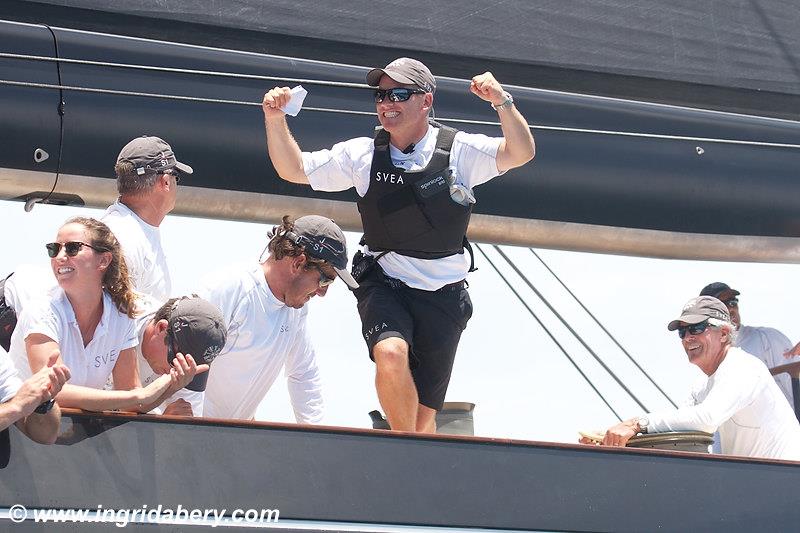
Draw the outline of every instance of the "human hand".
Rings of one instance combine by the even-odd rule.
[[[262,102],[262,109],[266,120],[268,120],[285,116],[285,113],[280,109],[286,106],[292,98],[290,87],[275,87],[264,94]]]
[[[180,398],[174,402],[168,405],[165,409],[163,414],[166,415],[183,416],[187,416],[192,417],[193,413],[191,404],[185,400]]]
[[[606,446],[624,447],[630,438],[636,435],[636,431],[635,426],[638,424],[633,420],[626,420],[608,429],[605,434],[602,444]]]
[[[59,352],[54,352],[48,359],[47,365],[34,374],[23,383],[14,399],[18,402],[25,416],[29,415],[41,404],[55,398],[65,384],[71,377],[69,369],[65,365],[57,363]]]
[[[502,104],[505,100],[504,91],[500,83],[496,80],[491,72],[486,72],[472,78],[470,88],[471,92],[483,100],[496,105]]]
[[[178,390],[185,387],[194,379],[195,375],[208,371],[210,365],[206,364],[197,365],[190,353],[185,355],[179,352],[173,360],[170,375],[172,379],[171,389]]]

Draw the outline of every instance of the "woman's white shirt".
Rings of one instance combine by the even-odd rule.
[[[53,291],[51,298],[38,300],[27,305],[20,317],[11,342],[10,357],[23,380],[32,375],[25,345],[25,339],[32,334],[43,334],[58,343],[63,362],[70,369],[71,377],[69,384],[102,389],[112,371],[121,352],[138,344],[134,320],[119,312],[107,292],[103,290],[103,309],[101,318],[95,330],[92,340],[85,346],[73,309],[64,291],[59,288]]]

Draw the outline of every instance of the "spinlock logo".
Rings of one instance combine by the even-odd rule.
[[[387,183],[396,184],[404,184],[403,178],[403,174],[398,174],[382,172],[376,172],[376,181],[380,182],[382,181]]]
[[[364,335],[365,339],[368,340],[373,334],[388,328],[388,324],[385,322],[383,322],[370,327]]]
[[[425,191],[431,187],[435,185],[440,185],[438,186],[444,185],[445,181],[444,177],[440,175],[433,178],[419,185],[419,188],[423,191]]]

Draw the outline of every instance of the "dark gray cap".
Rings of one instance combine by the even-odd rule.
[[[712,296],[718,299],[724,292],[731,292],[733,296],[738,296],[740,292],[731,288],[730,286],[724,283],[720,282],[714,282],[709,284],[702,289],[699,296]]]
[[[334,268],[338,276],[352,289],[359,288],[358,284],[347,269],[348,257],[345,237],[342,231],[334,221],[325,217],[317,215],[309,215],[298,218],[294,223],[294,228],[292,232],[287,232],[286,236],[296,244],[304,246],[306,255],[329,262]]]
[[[185,174],[192,174],[193,170],[190,166],[178,161],[170,145],[160,138],[146,135],[134,139],[124,146],[118,156],[117,163],[128,162],[133,165],[135,174],[140,175],[155,172],[162,172],[172,168],[176,168]]]
[[[226,327],[221,312],[213,305],[200,297],[188,297],[179,299],[173,305],[168,320],[168,333],[167,338],[168,360],[171,365],[176,353],[191,354],[197,364],[210,364],[224,347],[226,340]],[[185,388],[194,391],[204,391],[210,370],[201,374],[197,374]]]
[[[672,321],[668,324],[668,330],[673,331],[677,329],[681,322],[688,324],[696,324],[704,321],[710,318],[718,319],[730,323],[730,317],[727,307],[721,301],[714,297],[710,296],[699,296],[688,301],[684,306],[680,317]]]
[[[393,61],[383,68],[374,68],[367,75],[366,80],[368,85],[376,87],[379,85],[380,79],[384,74],[399,83],[416,85],[427,92],[435,93],[436,87],[436,82],[430,70],[421,62],[417,60],[405,57],[401,57]]]

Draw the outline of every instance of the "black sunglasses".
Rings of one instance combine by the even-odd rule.
[[[315,264],[310,266],[318,271],[320,275],[319,284],[319,289],[330,285],[335,281],[335,277],[331,277],[326,274],[319,265]]]
[[[684,326],[678,326],[677,330],[680,338],[683,339],[688,333],[692,335],[698,335],[704,332],[709,326],[708,320],[695,324]]]
[[[168,169],[160,173],[163,174],[170,175],[174,177],[175,178],[175,182],[177,183],[181,180],[180,179],[181,174],[179,170],[172,168],[173,169]]]
[[[80,241],[71,241],[65,243],[53,242],[45,245],[49,257],[54,258],[58,256],[63,245],[67,256],[74,257],[78,254],[83,246],[86,246],[96,251],[101,252],[108,251]]]
[[[382,103],[387,96],[391,102],[401,102],[409,100],[413,94],[424,94],[427,92],[421,89],[405,88],[393,88],[389,89],[375,89],[374,95],[375,103]]]
[[[723,302],[728,308],[734,308],[738,307],[738,299],[734,297],[730,299]]]

